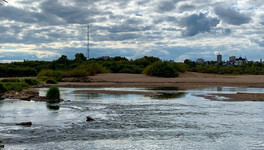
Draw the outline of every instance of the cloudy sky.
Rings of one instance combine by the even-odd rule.
[[[75,53],[83,53],[86,55],[86,45],[87,23],[90,27],[90,57],[111,56],[120,56],[135,59],[145,56],[153,56],[168,60],[183,61],[186,59],[190,59],[194,60],[201,57],[207,60],[216,60],[216,54],[221,53],[224,59],[228,59],[229,56],[245,56],[250,60],[255,60],[264,59],[264,4],[263,0],[150,0],[76,0],[72,1],[68,0],[7,0],[9,3],[2,3],[0,7],[0,62],[6,62],[24,60],[53,60],[58,58],[62,55],[67,55],[70,59],[74,58]]]

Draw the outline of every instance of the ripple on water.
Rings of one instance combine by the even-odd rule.
[[[264,124],[263,120],[264,104],[259,102],[236,102],[232,103],[211,101],[192,96],[192,92],[215,92],[236,91],[236,89],[223,88],[222,91],[218,88],[208,90],[186,91],[184,97],[172,99],[154,99],[140,95],[109,95],[105,94],[94,96],[90,96],[86,94],[75,94],[72,89],[68,90],[65,88],[61,91],[64,98],[72,101],[63,102],[58,105],[59,109],[49,109],[46,103],[29,102],[14,100],[6,100],[0,103],[0,125],[1,139],[4,145],[9,149],[31,149],[33,148],[44,149],[147,149],[227,149],[231,148],[238,149],[263,149],[264,143],[263,136]],[[14,123],[29,120],[34,124],[30,127],[15,126]],[[92,116],[97,121],[86,122],[86,116]],[[254,91],[252,88],[248,91]]]

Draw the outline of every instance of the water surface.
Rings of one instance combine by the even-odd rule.
[[[260,88],[243,88],[218,87],[209,89],[180,91],[176,89],[149,89],[127,88],[101,88],[97,90],[131,90],[135,91],[150,90],[154,90],[160,93],[166,93],[158,97],[131,94],[121,95],[75,93],[74,90],[85,90],[81,89],[60,88],[62,97],[65,101],[57,105],[55,104],[50,105],[44,102],[32,102],[16,100],[9,100],[0,101],[0,139],[5,147],[5,149],[110,149],[264,149],[264,102],[227,102],[211,101],[194,95],[198,94],[211,93],[235,93],[237,92],[264,93],[264,89]],[[16,126],[16,122],[32,121],[33,125],[30,127]],[[86,122],[86,116],[92,116],[96,121],[90,122]],[[47,89],[40,89],[40,94],[44,96]]]

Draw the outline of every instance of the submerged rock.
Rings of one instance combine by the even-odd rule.
[[[29,126],[33,125],[32,124],[32,122],[22,122],[20,123],[16,123],[16,125]]]
[[[86,121],[95,121],[95,119],[91,118],[93,117],[87,116],[86,119]]]

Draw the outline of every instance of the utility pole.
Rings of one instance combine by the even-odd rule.
[[[89,25],[87,25],[87,59],[89,59],[90,58],[89,53],[90,53],[89,44]]]

